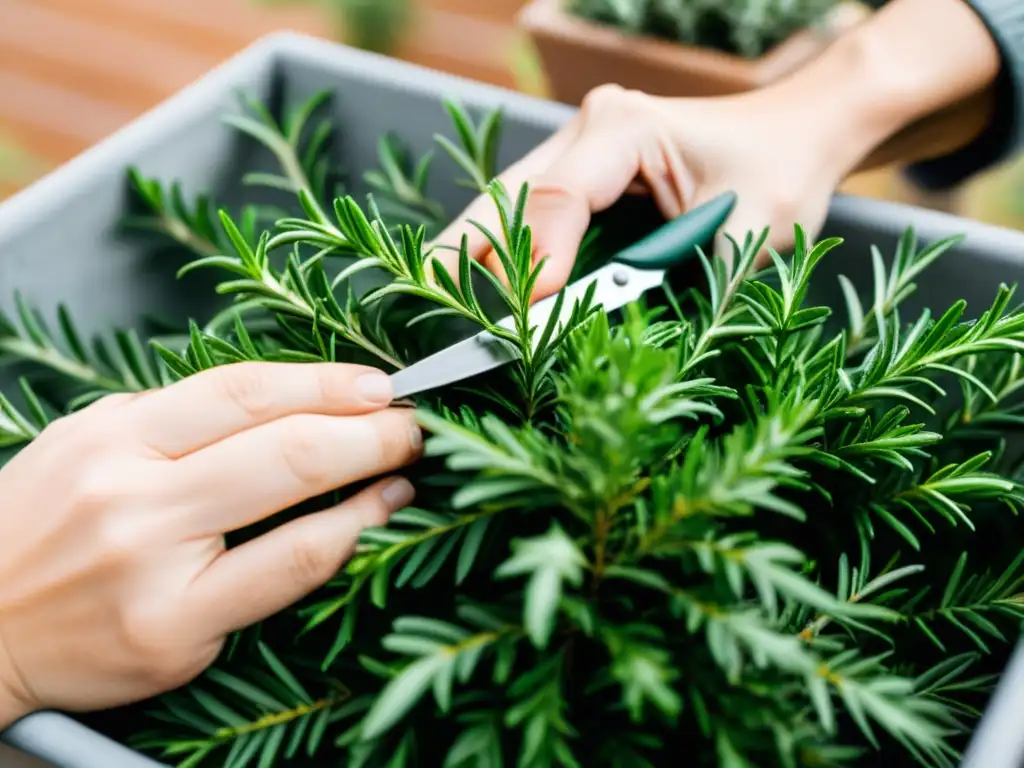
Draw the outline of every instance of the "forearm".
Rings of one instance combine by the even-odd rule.
[[[990,88],[980,92],[902,127],[870,152],[853,170],[864,171],[894,163],[907,164],[944,156],[959,149],[978,137],[990,122],[994,113],[994,94]]]
[[[968,143],[984,129],[992,112],[992,89],[1000,69],[1000,53],[987,28],[965,0],[894,0],[838,41],[818,59],[788,79],[761,92],[761,97],[773,100],[779,109],[789,105],[807,113],[808,130],[820,144],[815,150],[827,153],[841,175],[892,162],[908,163],[946,154]]]

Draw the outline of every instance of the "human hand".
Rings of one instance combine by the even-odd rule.
[[[352,552],[362,528],[385,524],[390,513],[410,503],[414,488],[402,477],[382,480],[335,507],[297,519],[227,551],[223,534],[261,521],[297,503],[357,481],[392,472],[418,457],[422,440],[409,409],[390,408],[390,380],[380,371],[355,365],[242,363],[209,370],[159,390],[133,395],[113,395],[53,423],[0,472],[0,728],[36,709],[89,710],[130,703],[183,685],[216,659],[227,633],[252,624],[289,606],[331,578]]]
[[[771,96],[756,92],[732,97],[668,99],[606,85],[591,92],[569,124],[512,166],[499,177],[513,197],[526,182],[530,189],[525,218],[532,229],[535,261],[548,256],[534,292],[535,301],[564,287],[593,214],[609,207],[625,194],[649,194],[663,215],[671,219],[731,189],[738,193],[738,203],[715,243],[715,254],[729,258],[733,252],[725,233],[741,242],[747,233],[771,228],[767,245],[780,250],[792,244],[794,222],[816,235],[824,220],[832,192],[847,171],[848,153],[835,151],[807,126],[806,115],[794,106],[774,103]],[[504,273],[485,237],[467,221],[476,220],[492,231],[501,231],[492,200],[482,195],[435,240],[439,244],[457,246],[464,232],[468,237],[470,255],[501,277]],[[455,253],[440,248],[434,255],[455,275]]]
[[[531,187],[525,218],[532,228],[535,261],[547,257],[532,297],[536,300],[558,291],[568,279],[592,213],[606,209],[627,193],[648,193],[668,219],[732,190],[738,194],[738,203],[715,243],[715,255],[728,258],[733,253],[725,234],[741,241],[749,233],[770,229],[767,245],[781,251],[792,244],[794,224],[800,224],[812,238],[820,232],[833,191],[849,173],[895,162],[909,163],[945,156],[975,140],[988,124],[994,109],[996,77],[1001,70],[1000,50],[976,7],[958,0],[902,0],[890,3],[838,38],[818,57],[784,79],[758,89],[731,96],[696,98],[658,98],[605,84],[591,92],[572,121],[500,176],[510,194],[516,195],[525,182]],[[437,245],[458,246],[463,232],[468,236],[470,254],[501,278],[505,276],[486,239],[467,221],[474,218],[494,233],[500,230],[492,202],[481,196],[437,238]],[[456,276],[457,255],[440,248],[437,257]]]

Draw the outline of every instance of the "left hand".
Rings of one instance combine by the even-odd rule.
[[[355,550],[362,529],[385,524],[390,514],[410,502],[415,492],[408,481],[392,475],[420,456],[422,436],[411,409],[392,407],[391,381],[381,371],[352,364],[245,363],[215,367],[145,394],[112,394],[51,424],[0,471],[0,727],[38,709],[89,711],[134,702],[185,685],[216,659],[228,634],[281,611],[328,581]],[[228,550],[224,535],[263,521],[298,503],[363,480],[387,476],[337,505],[289,520]]]

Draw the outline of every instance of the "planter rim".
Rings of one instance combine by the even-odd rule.
[[[865,10],[855,0],[843,0],[823,17],[824,24],[809,26],[797,31],[773,47],[761,57],[749,59],[737,54],[660,38],[649,34],[633,33],[573,15],[563,8],[563,0],[529,0],[517,16],[517,23],[532,35],[543,35],[576,45],[607,51],[611,54],[664,67],[713,72],[720,77],[724,70],[732,80],[760,84],[771,82],[829,44],[844,30],[864,16]]]
[[[847,193],[835,193],[829,208],[830,215],[839,214],[845,219],[858,218],[868,218],[878,223],[880,227],[895,232],[905,230],[908,221],[915,221],[915,230],[926,230],[930,232],[941,232],[943,237],[964,234],[970,244],[979,246],[993,258],[997,257],[1006,264],[1024,262],[1024,232],[1011,227],[984,222],[948,212],[923,208],[912,204],[866,197]]]
[[[59,766],[70,755],[88,754],[96,757],[112,768],[171,768],[167,764],[159,762],[147,756],[135,751],[65,715],[57,712],[46,711],[32,714],[15,723],[0,734],[0,740],[15,748]],[[62,737],[59,744],[55,744],[52,735],[58,731]]]

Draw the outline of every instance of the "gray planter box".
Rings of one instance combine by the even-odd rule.
[[[0,207],[0,307],[10,309],[10,289],[18,287],[28,300],[46,309],[65,301],[85,333],[136,324],[142,315],[157,312],[180,318],[183,310],[205,316],[216,298],[193,282],[173,280],[177,260],[157,258],[136,239],[124,237],[117,228],[128,199],[124,168],[131,164],[164,181],[180,179],[187,194],[208,190],[229,205],[238,193],[239,168],[261,163],[252,145],[218,119],[235,105],[234,93],[241,88],[262,96],[275,106],[294,104],[325,88],[334,90],[333,112],[339,135],[338,161],[357,172],[376,162],[376,141],[382,132],[396,130],[417,153],[430,149],[435,132],[451,135],[451,126],[439,102],[443,96],[457,97],[468,108],[503,106],[506,116],[501,165],[507,165],[552,132],[572,114],[572,109],[298,35],[278,34],[261,41],[176,96]],[[964,297],[972,308],[988,304],[999,281],[1024,282],[1024,233],[979,224],[952,216],[871,200],[839,196],[833,203],[825,234],[845,237],[844,254],[864,256],[826,262],[825,272],[841,270],[861,287],[868,285],[870,244],[890,254],[903,228],[912,223],[925,242],[963,232],[967,242],[928,271],[914,299],[941,309]],[[64,768],[141,768],[159,766],[59,713],[42,713],[25,718],[3,734],[3,741]],[[1024,701],[1024,650],[976,737],[966,764],[972,768],[1021,768]],[[451,213],[467,202],[469,193],[448,183],[434,193]],[[454,165],[439,155],[433,178],[447,181],[458,173]],[[817,285],[835,285],[834,293],[818,299],[839,301],[838,283],[825,277]]]

